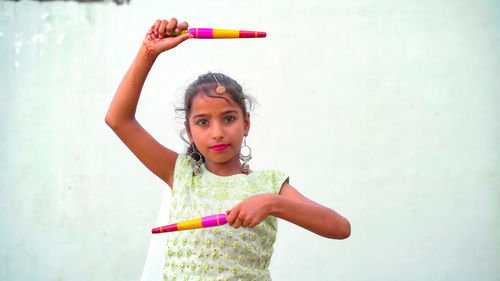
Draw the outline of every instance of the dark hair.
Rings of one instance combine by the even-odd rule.
[[[220,85],[225,87],[225,93],[230,95],[231,99],[239,106],[243,114],[243,118],[246,118],[247,112],[253,108],[255,102],[253,98],[245,94],[241,86],[237,81],[226,75],[221,73],[208,72],[208,73],[200,75],[196,80],[189,85],[185,92],[182,106],[176,108],[176,112],[180,118],[187,122],[187,126],[189,127],[189,115],[191,111],[192,101],[195,96],[200,93],[212,98],[221,98],[227,100],[227,95],[219,95],[215,93],[216,88]],[[182,129],[180,136],[186,143],[190,143],[185,137],[186,129]],[[188,149],[187,154],[193,152],[191,145]]]

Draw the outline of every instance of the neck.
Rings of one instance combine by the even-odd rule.
[[[221,163],[212,162],[207,160],[205,163],[205,168],[212,173],[217,175],[220,176],[229,176],[237,174],[241,174],[241,164],[238,157],[236,157],[227,162]]]

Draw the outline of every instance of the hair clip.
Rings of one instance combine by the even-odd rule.
[[[220,85],[217,79],[213,73],[210,73],[215,80],[218,86],[217,86],[216,90],[215,90],[217,94],[221,95],[225,93],[226,89],[224,86]]]

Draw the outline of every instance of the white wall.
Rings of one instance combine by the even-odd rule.
[[[80,4],[73,2],[0,2],[0,153],[0,280],[139,280],[151,238],[150,229],[155,225],[166,186],[143,167],[104,123],[104,116],[115,90],[138,49],[145,32],[155,19],[175,17],[189,21],[192,27],[206,27],[263,30],[269,34],[266,39],[226,40],[192,40],[158,58],[145,87],[138,111],[138,119],[162,143],[182,152],[183,145],[178,136],[179,123],[174,120],[174,103],[180,101],[184,88],[199,74],[210,70],[224,72],[236,78],[260,103],[252,115],[252,127],[248,141],[254,155],[251,168],[277,168],[291,175],[291,184],[307,196],[342,213],[352,222],[352,236],[344,241],[327,240],[281,220],[271,270],[274,280],[494,280],[499,278],[500,242],[499,214],[500,192],[500,82],[500,4],[495,1],[278,1],[144,1],[132,0],[130,5]]]

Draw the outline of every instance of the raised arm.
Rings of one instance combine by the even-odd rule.
[[[344,239],[349,237],[351,232],[349,221],[338,213],[307,198],[301,194],[288,183],[284,183],[279,194],[261,194],[253,196],[243,201],[232,209],[228,219],[228,223],[237,229],[240,226],[253,228],[269,215],[281,218],[311,231],[317,234],[328,238],[339,239]]]
[[[193,37],[188,33],[175,37],[168,37],[173,31],[178,32],[188,28],[188,23],[184,22],[179,24],[174,17],[170,21],[164,20],[157,20],[147,34],[138,53],[121,82],[117,90],[111,103],[105,118],[106,124],[111,127],[116,134],[146,167],[172,187],[174,166],[177,158],[177,153],[165,147],[155,140],[139,123],[135,117],[135,113],[143,85],[150,70],[159,54],[176,46],[185,40]]]

